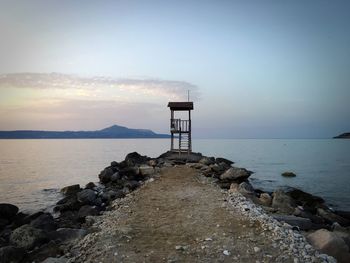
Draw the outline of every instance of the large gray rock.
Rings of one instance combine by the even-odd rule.
[[[110,182],[111,178],[111,177],[115,172],[113,168],[112,167],[108,167],[106,168],[102,171],[100,172],[99,177],[100,181],[102,184],[106,184],[106,183]]]
[[[224,163],[228,165],[229,166],[231,166],[234,162],[230,160],[223,158],[218,157],[218,158],[215,159],[215,160],[217,164]]]
[[[10,243],[16,246],[21,247],[27,250],[29,250],[33,248],[37,245],[38,245],[42,244],[48,240],[48,238],[46,234],[41,230],[33,227],[29,225],[23,225],[12,232],[10,236]]]
[[[87,233],[87,231],[83,229],[64,228],[60,228],[53,232],[52,232],[49,234],[51,239],[54,240],[62,242],[65,242],[80,238],[84,237]]]
[[[220,179],[224,181],[236,181],[241,182],[247,179],[253,173],[243,168],[231,167],[225,172],[221,175],[220,174]]]
[[[153,166],[145,165],[141,165],[139,168],[139,172],[141,176],[150,176],[154,174],[155,172],[155,170]]]
[[[80,203],[89,205],[93,205],[95,204],[96,196],[96,192],[90,189],[85,189],[83,190],[77,194],[77,199]]]
[[[54,211],[58,212],[62,212],[72,210],[72,211],[77,210],[83,205],[78,201],[78,200],[76,195],[71,195],[64,198],[57,202],[57,206],[55,206]]]
[[[336,235],[336,234],[325,229],[320,229],[308,235],[307,236],[308,241],[317,249],[324,253],[325,253],[334,257],[341,263],[343,262],[345,263],[350,262],[350,257],[349,248],[346,244],[343,239]]]
[[[46,213],[41,215],[32,221],[31,221],[30,225],[36,228],[41,229],[47,232],[55,230],[57,227],[57,226],[52,215],[50,213]]]
[[[83,206],[79,209],[78,214],[78,216],[77,214],[79,220],[84,220],[86,216],[94,216],[98,215],[99,211],[93,206],[86,205],[84,206]]]
[[[122,198],[126,196],[125,195],[123,191],[121,190],[109,190],[105,192],[102,195],[102,200],[106,202],[109,202],[113,200],[118,198]]]
[[[12,246],[11,246],[0,247],[0,262],[5,263],[19,263],[24,258],[25,254],[25,249]]]
[[[238,188],[238,192],[245,196],[253,196],[255,193],[254,189],[250,183],[246,182],[243,182],[239,184]]]
[[[17,206],[11,204],[5,203],[1,203],[0,206],[0,218],[8,220],[12,220],[16,215],[18,211],[19,210]]]
[[[80,185],[78,184],[74,184],[76,185],[72,185],[64,187],[61,190],[61,192],[66,195],[71,195],[75,194],[81,190]]]
[[[213,157],[204,157],[200,159],[199,162],[200,163],[208,166],[214,164],[215,162],[215,158]]]
[[[318,208],[317,210],[317,214],[323,218],[327,221],[331,223],[336,222],[343,226],[347,226],[350,225],[350,221],[349,220],[342,217],[336,214],[326,210],[322,208]]]
[[[313,228],[313,225],[310,219],[306,218],[298,217],[291,215],[273,215],[273,216],[276,220],[284,222],[290,224],[291,226],[295,226],[298,227],[302,230],[309,230]]]
[[[278,190],[273,193],[272,206],[272,207],[277,209],[281,212],[284,213],[291,214],[294,212],[296,205],[293,199],[282,190]]]
[[[142,156],[136,152],[128,153],[124,160],[128,167],[129,166],[134,166],[138,164],[146,163],[150,158],[149,158],[146,156]]]

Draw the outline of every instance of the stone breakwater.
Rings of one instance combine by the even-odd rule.
[[[259,221],[266,231],[272,231],[273,236],[272,245],[281,249],[281,254],[278,260],[283,261],[286,254],[294,256],[294,262],[335,262],[335,259],[323,253],[331,254],[341,262],[348,262],[349,256],[349,243],[350,239],[347,214],[340,215],[335,213],[325,206],[322,198],[316,197],[297,189],[293,189],[287,192],[278,189],[273,193],[266,193],[252,187],[249,182],[249,176],[253,173],[243,168],[234,167],[232,161],[222,158],[207,157],[200,154],[193,154],[185,157],[170,153],[163,154],[157,158],[150,158],[134,152],[127,155],[122,162],[113,162],[99,174],[99,183],[88,183],[83,189],[79,185],[67,186],[61,190],[65,197],[58,201],[54,210],[57,214],[39,212],[29,215],[19,212],[17,207],[10,204],[0,204],[0,262],[67,262],[70,255],[70,249],[77,240],[96,231],[94,224],[96,216],[108,214],[108,210],[114,209],[115,200],[121,200],[147,182],[151,182],[159,176],[159,171],[165,167],[172,167],[178,165],[186,165],[197,170],[203,178],[209,179],[227,192],[229,205],[232,210],[245,216],[253,221]],[[315,247],[311,246],[308,241]]]

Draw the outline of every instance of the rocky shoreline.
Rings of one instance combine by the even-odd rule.
[[[158,176],[161,168],[179,165],[186,165],[197,170],[204,177],[218,185],[228,193],[228,202],[233,210],[238,211],[253,220],[259,221],[269,231],[273,231],[276,237],[274,244],[286,246],[285,253],[292,253],[295,257],[295,262],[335,262],[334,258],[325,255],[333,255],[339,262],[348,262],[350,258],[349,254],[350,240],[350,212],[334,212],[326,206],[323,199],[297,189],[292,189],[285,191],[278,189],[272,193],[264,192],[258,189],[254,189],[249,182],[251,171],[233,166],[233,162],[223,158],[206,157],[199,153],[185,157],[167,152],[156,158],[150,158],[134,152],[127,155],[124,161],[120,162],[114,161],[99,174],[99,184],[90,182],[83,189],[78,185],[64,187],[61,191],[65,197],[58,201],[54,209],[58,216],[49,213],[39,212],[29,215],[19,212],[16,206],[9,204],[0,204],[0,262],[67,262],[71,256],[70,250],[75,241],[95,231],[94,224],[94,218],[112,209],[113,201],[121,199],[147,182],[151,182]]]

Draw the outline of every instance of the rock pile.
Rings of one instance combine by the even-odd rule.
[[[11,204],[0,204],[0,262],[49,262],[66,262],[67,260],[64,255],[72,241],[85,235],[92,230],[89,223],[90,216],[97,216],[109,209],[109,206],[113,200],[124,197],[125,195],[138,188],[143,182],[157,173],[159,169],[157,160],[133,152],[127,155],[124,161],[119,163],[114,161],[99,174],[99,183],[90,182],[83,189],[78,184],[65,187],[61,189],[61,193],[65,196],[54,206],[55,218],[51,213],[38,212],[30,215],[19,212],[19,208]]]

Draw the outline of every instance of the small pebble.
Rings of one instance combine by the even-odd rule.
[[[223,253],[224,255],[229,256],[231,254],[228,250],[224,250]]]

